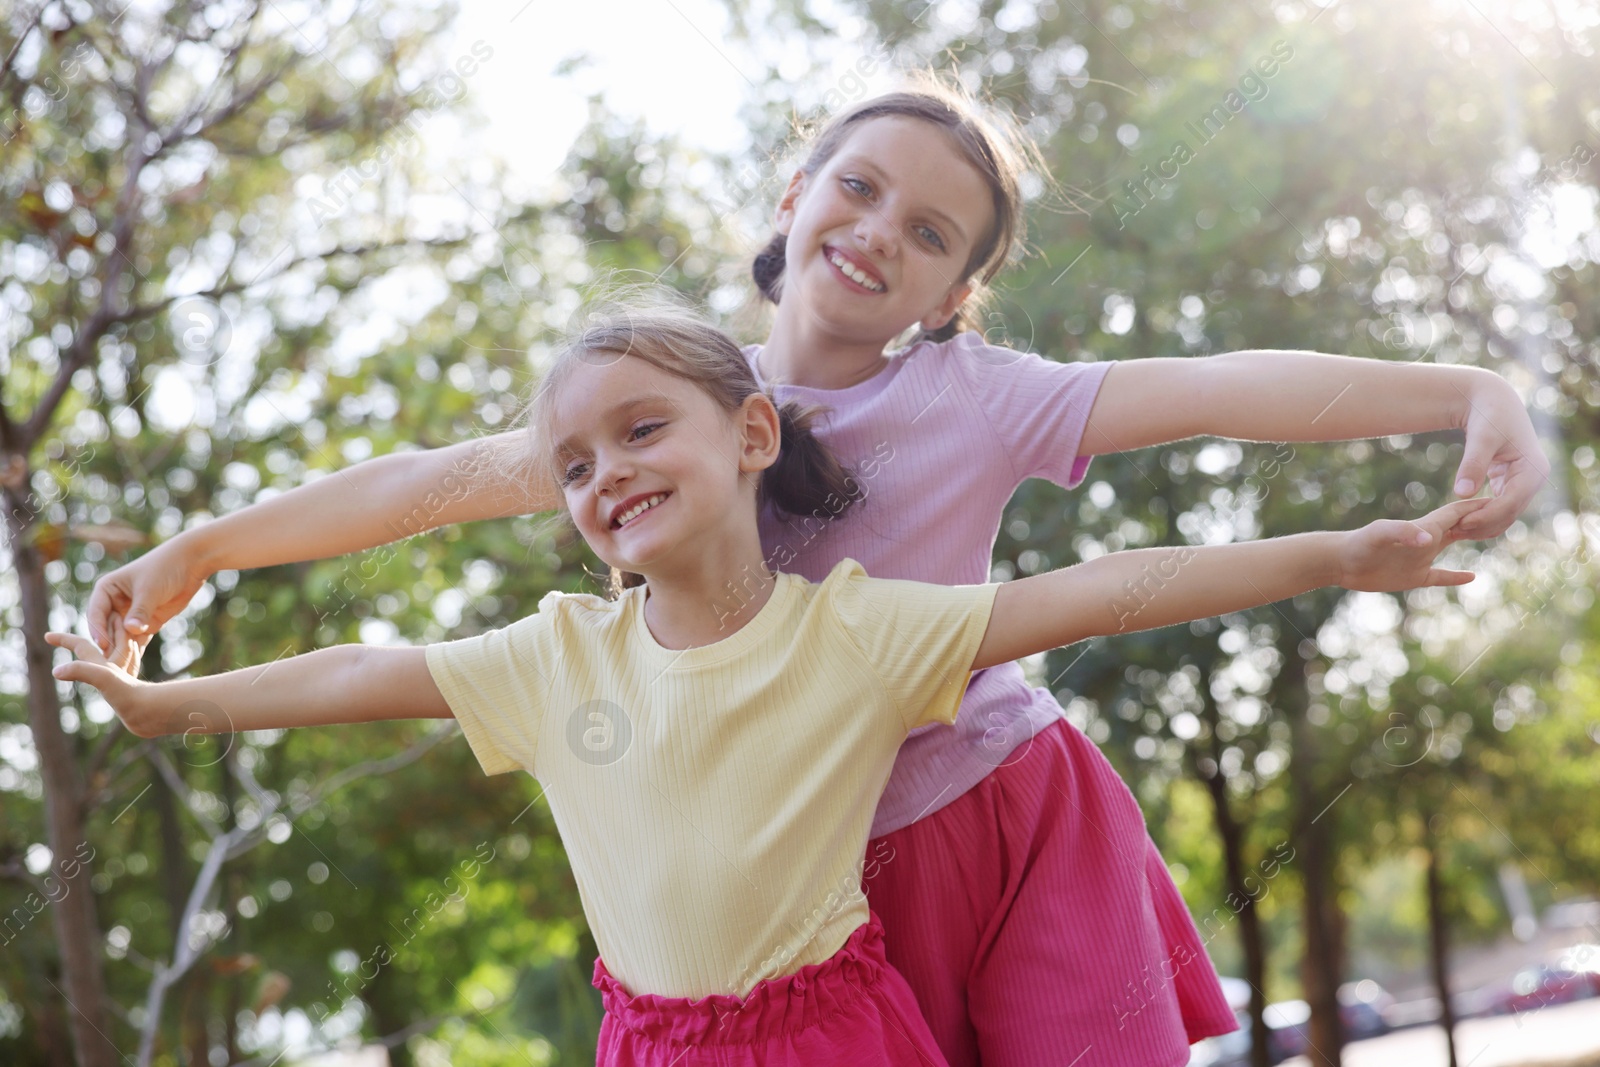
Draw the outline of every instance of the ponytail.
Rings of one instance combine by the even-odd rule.
[[[761,252],[757,254],[752,264],[752,275],[759,290],[765,298],[775,304],[779,302],[781,295],[781,284],[786,265],[786,235],[775,232],[772,238]]]
[[[642,575],[611,566],[606,591],[608,597],[614,600],[620,597],[625,590],[642,585],[647,581]]]
[[[811,516],[825,520],[837,519],[862,498],[861,486],[851,473],[814,434],[812,424],[822,410],[790,401],[778,405],[780,424],[780,453],[774,464],[762,473],[761,495],[778,514],[786,516]]]

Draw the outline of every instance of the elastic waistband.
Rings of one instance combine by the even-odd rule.
[[[715,995],[694,999],[629,993],[597,958],[592,983],[600,991],[606,1012],[612,1021],[649,1039],[704,1045],[754,1043],[809,1028],[860,999],[872,989],[887,966],[883,948],[883,930],[877,915],[870,915],[868,922],[857,928],[835,954],[823,962],[805,966],[794,974],[762,981],[745,996]]]

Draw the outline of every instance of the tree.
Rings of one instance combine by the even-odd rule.
[[[329,786],[350,779],[351,751],[322,753],[347,776],[301,779],[286,758],[269,786],[257,782],[275,755],[262,739],[137,743],[99,708],[55,683],[44,630],[71,627],[80,597],[64,581],[87,582],[102,559],[174,533],[185,518],[235,506],[277,481],[343,465],[363,450],[462,434],[510,416],[514,360],[453,352],[447,375],[424,347],[451,333],[495,353],[525,327],[506,314],[473,330],[471,300],[450,301],[448,326],[438,315],[376,373],[352,374],[337,348],[374,308],[363,303],[375,286],[454,269],[490,307],[515,293],[516,266],[501,263],[493,229],[443,231],[381,208],[416,179],[416,130],[451,108],[489,47],[458,57],[429,56],[424,43],[443,25],[436,15],[378,6],[340,15],[298,11],[295,26],[272,4],[195,3],[153,11],[101,12],[85,5],[38,5],[9,17],[0,39],[0,88],[7,102],[0,181],[14,210],[0,215],[0,256],[17,267],[6,287],[0,437],[16,642],[6,652],[26,673],[27,718],[43,807],[43,847],[22,852],[12,835],[39,821],[14,768],[3,870],[27,891],[5,933],[30,945],[25,969],[7,968],[7,995],[38,1008],[27,1057],[64,1063],[68,1033],[77,1064],[115,1063],[131,1028],[140,1064],[183,1047],[203,1058],[214,1018],[223,1022],[230,1059],[245,981],[260,981],[257,1015],[283,998],[277,979],[241,948],[239,900],[258,912],[271,901],[243,890],[240,861],[251,844],[287,839],[293,819],[327,817]],[[439,587],[488,548],[510,558],[530,551],[507,531],[497,538],[369,556],[357,571],[304,567],[263,580],[223,574],[202,595],[227,609],[176,623],[153,653],[153,670],[213,669],[284,652],[284,622],[295,620],[289,651],[401,614],[408,564],[431,569]],[[165,932],[125,915],[149,914],[152,900],[140,891],[108,893],[117,881],[150,869],[143,821],[126,815],[149,791],[157,817]],[[439,739],[402,730],[366,743],[382,752],[366,769],[395,772]],[[513,586],[527,596],[549,586],[549,568],[533,566]],[[565,917],[574,909],[558,861],[551,900]],[[41,947],[31,917],[49,910],[55,951]],[[195,979],[197,965],[229,991],[230,1009]],[[108,981],[105,952],[128,962]],[[8,682],[7,721],[20,702]],[[184,816],[204,825],[198,843]],[[53,1003],[28,990],[56,988]],[[387,999],[367,992],[381,1017]]]

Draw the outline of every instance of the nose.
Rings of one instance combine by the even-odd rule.
[[[634,474],[634,466],[625,452],[607,448],[599,451],[593,458],[594,472],[592,482],[597,498],[620,497],[622,489]]]
[[[867,251],[886,258],[892,256],[898,247],[898,231],[893,222],[877,206],[869,205],[861,216],[855,229],[855,235]]]

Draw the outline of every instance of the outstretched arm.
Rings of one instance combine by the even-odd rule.
[[[1454,487],[1458,497],[1475,495],[1488,479],[1495,501],[1472,517],[1465,530],[1482,539],[1503,534],[1547,479],[1550,468],[1523,403],[1503,377],[1482,368],[1411,363],[1297,351],[1251,350],[1197,358],[1153,358],[1117,362],[1104,380],[1083,433],[1081,451],[1087,455],[1125,451],[1200,435],[1259,441],[1309,442],[1343,440],[1464,428],[1467,442]]]
[[[1486,499],[1453,502],[1415,521],[1379,520],[1357,531],[1308,533],[1247,543],[1120,551],[1068,568],[1005,583],[997,590],[990,622],[972,668],[977,670],[1093,637],[1154,628],[1263,605],[1326,586],[1373,591],[1394,591],[1425,586],[1465,584],[1473,579],[1472,573],[1434,568],[1432,563],[1446,545],[1461,538],[1464,519],[1489,505]]]
[[[507,461],[522,446],[524,431],[514,431],[439,449],[392,454],[368,460],[186,531],[96,581],[87,611],[90,633],[104,652],[118,645],[117,665],[133,670],[123,633],[141,643],[184,608],[209,576],[223,569],[243,569],[335,556],[371,548],[442,525],[552,510],[560,505],[560,494],[542,467],[529,466],[522,481]]]
[[[53,632],[46,635],[48,643],[70,650],[76,658],[53,669],[56,678],[86,683],[98,689],[131,732],[143,738],[176,733],[216,733],[415,718],[449,718],[453,715],[428,670],[423,647],[340,645],[267,664],[205,677],[157,683],[142,682],[107,661],[93,641],[77,635]]]

